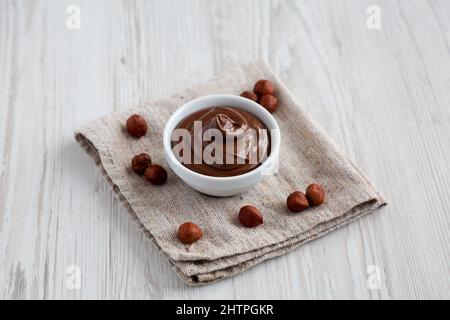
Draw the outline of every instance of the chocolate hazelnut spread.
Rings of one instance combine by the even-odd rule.
[[[220,177],[226,177],[244,174],[258,167],[270,155],[270,133],[264,123],[253,114],[238,108],[217,106],[201,110],[190,115],[181,121],[177,126],[172,135],[172,148],[175,155],[185,167],[204,175]]]

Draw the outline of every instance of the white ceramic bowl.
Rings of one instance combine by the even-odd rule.
[[[194,189],[202,193],[214,196],[222,197],[234,195],[244,191],[250,188],[262,180],[263,177],[274,171],[274,167],[278,165],[278,161],[280,144],[280,131],[277,123],[273,116],[265,109],[258,104],[248,99],[239,96],[231,95],[218,94],[206,96],[187,102],[176,110],[170,117],[165,126],[163,137],[163,141],[165,158],[171,169],[188,185]],[[173,131],[180,122],[189,115],[197,111],[213,106],[224,106],[241,108],[253,114],[262,121],[270,131],[271,145],[271,150],[270,154],[267,158],[260,166],[253,170],[244,174],[230,177],[214,177],[200,174],[189,169],[182,165],[173,153],[171,145],[171,136]]]

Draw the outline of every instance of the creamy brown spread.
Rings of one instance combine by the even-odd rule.
[[[225,107],[220,106],[201,110],[190,115],[181,121],[177,126],[172,137],[172,147],[175,154],[184,166],[196,172],[209,176],[224,177],[240,175],[248,172],[258,167],[270,154],[270,134],[263,122],[252,114],[239,108]],[[173,137],[177,129],[186,129],[183,137]],[[177,144],[181,149],[174,148]]]

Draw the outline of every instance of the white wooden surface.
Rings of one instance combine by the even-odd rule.
[[[89,298],[140,298],[151,299],[220,298],[243,299],[268,298],[291,299],[329,298],[388,299],[413,298],[450,298],[450,2],[445,0],[243,1],[202,0],[196,1],[83,1],[79,0],[29,1],[0,0],[0,298],[54,299]],[[282,257],[262,264],[240,275],[207,287],[194,288],[184,285],[131,221],[90,159],[73,140],[73,130],[87,122],[111,111],[168,95],[206,79],[214,74],[257,57],[266,59],[303,104],[387,196],[389,205],[378,212]],[[72,4],[81,8],[81,30],[70,30],[66,27],[67,7]],[[381,9],[381,30],[368,30],[366,8],[374,3]],[[75,289],[70,285],[70,265],[78,266],[81,273],[81,287]],[[368,286],[372,266],[379,266],[381,282],[378,289]]]

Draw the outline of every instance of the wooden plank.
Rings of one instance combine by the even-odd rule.
[[[450,175],[449,168],[450,114],[448,89],[450,84],[450,3],[446,1],[377,1],[381,14],[381,30],[370,30],[366,28],[367,10],[373,1],[256,1],[65,1],[0,1],[0,254],[0,298],[118,299],[123,298],[169,299],[340,298],[377,299],[424,298],[450,298],[449,268],[450,264]],[[73,141],[73,131],[88,121],[106,113],[170,94],[206,79],[215,73],[257,57],[266,59],[313,116],[386,195],[390,204],[380,211],[282,257],[260,265],[240,275],[207,287],[193,288],[184,285],[169,268],[168,264],[145,239],[120,205],[91,161]],[[67,7],[73,4],[81,9],[81,30],[70,30],[66,27]],[[379,289],[370,289],[366,282],[380,271]],[[80,288],[72,281],[79,269],[81,277]]]

